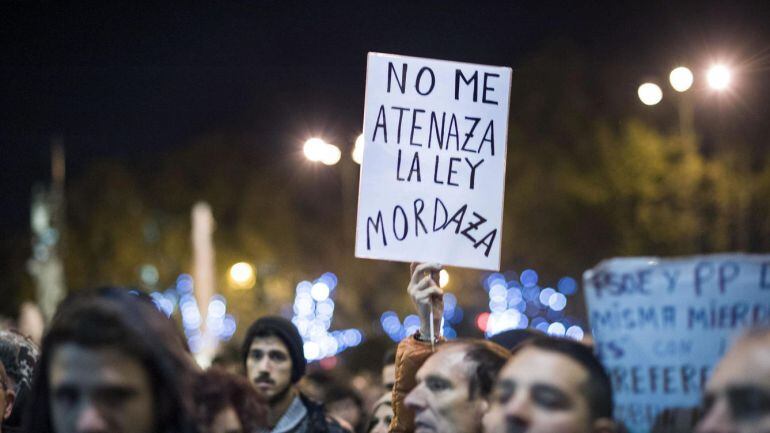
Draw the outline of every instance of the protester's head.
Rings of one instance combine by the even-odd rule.
[[[195,402],[198,424],[202,433],[246,433],[255,432],[265,427],[267,409],[262,399],[256,392],[247,379],[217,368],[213,368],[198,376],[194,384],[193,394]]]
[[[3,363],[0,360],[0,421],[3,421],[9,417],[14,406],[15,392],[13,388],[9,382],[9,378],[6,373]],[[2,428],[0,428],[0,432],[2,432]]]
[[[375,403],[372,409],[372,413],[365,433],[387,433],[394,414],[392,406],[392,392],[387,392]]]
[[[12,427],[20,427],[22,423],[23,408],[29,395],[36,363],[39,356],[38,346],[30,339],[14,331],[3,329],[0,333],[0,361],[4,364],[8,378],[8,384],[15,392],[15,402],[10,416],[6,418],[3,424]]]
[[[359,431],[363,425],[365,417],[363,398],[354,390],[346,386],[338,385],[329,389],[326,395],[325,404],[327,413],[336,419],[341,420],[353,427],[354,431]]]
[[[539,331],[534,329],[511,329],[496,334],[490,337],[489,340],[496,343],[510,351],[515,349],[519,345],[533,338],[546,335]]]
[[[486,433],[505,433],[516,432],[549,433],[553,432],[568,433],[609,432],[616,428],[612,420],[612,391],[608,375],[590,348],[572,340],[547,337],[536,337],[521,344],[514,350],[510,359],[500,372],[491,401],[491,407],[484,419]]]
[[[394,347],[386,351],[383,360],[383,364],[381,376],[382,376],[382,382],[383,386],[386,391],[391,391],[395,383],[396,357],[396,348]]]
[[[481,419],[488,406],[487,400],[499,369],[504,365],[509,354],[505,349],[496,344],[482,340],[464,340],[451,342],[441,346],[437,352],[429,357],[416,374],[417,386],[406,396],[405,405],[415,412],[415,432],[472,433],[481,431]]]
[[[252,324],[248,330],[243,345],[243,354],[247,375],[252,384],[260,395],[273,405],[283,401],[289,396],[293,385],[303,377],[306,367],[302,339],[296,327],[287,319],[276,316],[267,316],[259,319]]]
[[[716,367],[706,387],[704,398],[704,415],[696,427],[698,433],[732,432],[737,433],[764,432],[770,431],[770,329],[752,331],[736,342]]]
[[[242,361],[240,346],[232,342],[230,342],[220,346],[219,350],[212,360],[211,365],[219,368],[234,374],[244,376],[245,374],[245,369],[244,364]]]
[[[114,432],[137,433],[178,433],[195,431],[190,394],[194,368],[192,360],[185,351],[180,336],[169,319],[157,310],[147,297],[119,289],[103,289],[97,292],[82,293],[71,296],[60,305],[41,344],[41,356],[36,373],[27,414],[27,431],[34,433]]]

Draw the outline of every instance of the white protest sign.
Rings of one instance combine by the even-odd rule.
[[[356,246],[356,257],[401,261],[432,262],[472,268],[499,270],[511,68],[373,53],[368,53],[366,96],[363,131],[365,143],[359,188]]]
[[[615,417],[626,424],[631,432],[646,432],[656,423],[663,426],[677,421],[658,416],[664,409],[694,407],[701,402],[704,386],[717,362],[724,355],[735,335],[750,327],[770,325],[770,255],[720,254],[671,259],[651,258],[619,258],[604,261],[584,274],[584,284],[590,323],[597,351],[612,380],[615,400]]]

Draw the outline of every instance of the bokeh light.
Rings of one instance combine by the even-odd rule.
[[[310,138],[305,142],[303,147],[303,151],[307,159],[314,162],[318,162],[322,160],[326,151],[327,143],[323,140],[319,138]]]
[[[662,99],[662,92],[661,88],[657,84],[647,82],[639,86],[638,91],[638,96],[642,103],[649,106],[655,105],[659,103]]]
[[[360,165],[363,161],[364,151],[364,135],[360,134],[355,141],[354,147],[351,153],[351,157],[354,162]]]
[[[448,271],[446,269],[442,269],[439,274],[439,286],[442,288],[446,287],[449,284],[450,278]]]
[[[669,80],[671,85],[676,91],[681,92],[687,91],[691,87],[693,83],[694,78],[692,72],[686,67],[681,66],[672,70],[669,76]]]
[[[709,68],[707,75],[707,82],[712,89],[720,91],[727,89],[731,82],[732,74],[729,68],[722,64],[716,64]]]
[[[239,262],[232,265],[229,270],[228,275],[229,282],[234,288],[241,289],[249,289],[254,286],[256,279],[256,273],[253,266],[251,264],[244,262]]]

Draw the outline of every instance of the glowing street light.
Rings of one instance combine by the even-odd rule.
[[[677,67],[670,72],[669,79],[671,85],[676,91],[681,92],[687,91],[691,87],[693,83],[693,74],[688,68],[684,67]]]
[[[327,144],[326,142],[319,138],[310,138],[304,143],[303,151],[307,159],[314,162],[319,162],[323,157],[325,153]]]
[[[351,152],[351,157],[355,163],[360,165],[363,159],[364,145],[364,138],[363,134],[360,134],[355,141],[354,147]]]
[[[231,266],[228,273],[228,278],[232,287],[239,289],[250,289],[256,282],[256,273],[254,267],[248,263],[244,262],[238,262]]]
[[[732,76],[731,72],[727,66],[720,64],[718,64],[713,66],[708,70],[707,75],[707,80],[710,87],[715,90],[720,91],[725,90],[730,84]]]
[[[322,139],[313,137],[307,140],[303,147],[303,151],[307,159],[313,162],[320,162],[326,165],[333,165],[340,161],[341,155],[341,151],[337,146],[327,143]]]
[[[661,88],[657,84],[647,82],[639,86],[638,91],[638,96],[642,103],[649,106],[655,105],[659,103],[662,99],[662,92]]]

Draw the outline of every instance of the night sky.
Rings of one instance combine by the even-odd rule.
[[[711,57],[728,55],[728,59],[747,66],[737,125],[753,140],[768,136],[770,45],[768,2],[648,2],[633,7],[620,2],[496,2],[406,1],[354,2],[332,1],[216,2],[193,8],[162,2],[157,5],[103,2],[79,6],[8,0],[0,5],[0,96],[0,233],[28,232],[29,193],[34,182],[49,179],[49,146],[52,135],[62,135],[66,149],[68,176],[72,180],[94,158],[108,157],[135,160],[187,145],[193,137],[217,130],[254,131],[270,138],[260,144],[267,154],[294,152],[306,134],[322,132],[341,141],[358,134],[362,122],[366,52],[374,51],[507,66],[515,68],[547,41],[564,38],[577,44],[598,64],[624,65],[629,102],[635,103],[636,86],[647,76],[663,74],[680,59],[692,60],[693,68],[704,66]]]

